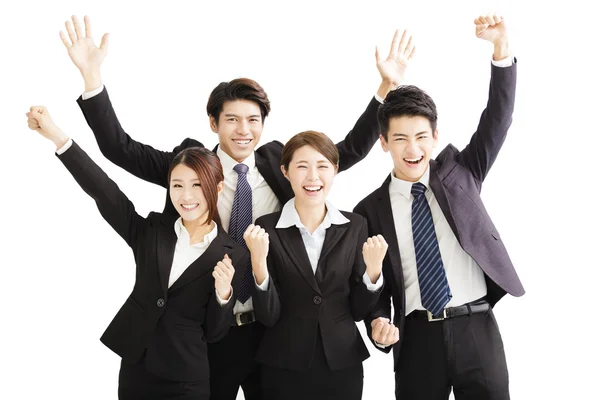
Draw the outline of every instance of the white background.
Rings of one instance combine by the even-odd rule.
[[[46,105],[60,127],[73,137],[107,172],[133,200],[140,215],[163,208],[165,190],[132,177],[102,157],[75,101],[83,90],[82,80],[57,35],[69,15],[91,15],[97,42],[105,31],[112,35],[102,74],[123,127],[136,139],[166,151],[190,136],[212,148],[218,137],[210,131],[204,105],[211,90],[220,82],[247,75],[261,83],[272,100],[272,113],[266,121],[262,142],[284,140],[305,129],[321,130],[337,141],[343,138],[378,87],[379,78],[374,61],[374,47],[379,44],[386,55],[395,28],[411,28],[419,50],[406,81],[428,90],[438,105],[441,146],[451,142],[461,149],[468,141],[486,101],[492,45],[474,37],[473,18],[490,10],[504,14],[511,33],[511,45],[519,61],[517,100],[514,121],[502,151],[486,181],[482,195],[528,293],[522,298],[505,297],[495,309],[505,343],[513,399],[598,399],[598,272],[597,149],[599,144],[597,124],[598,103],[596,15],[576,1],[549,3],[465,1],[461,2],[369,1],[338,3],[322,1],[281,2],[219,1],[206,2],[36,1],[4,3],[1,10],[0,117],[4,149],[0,162],[3,218],[1,247],[0,392],[1,399],[116,399],[119,358],[97,340],[133,287],[134,265],[130,249],[109,226],[53,154],[54,146],[26,127],[25,113],[31,105]],[[391,160],[377,144],[365,161],[338,177],[330,198],[340,209],[349,210],[383,181],[392,168]],[[394,399],[392,359],[368,345],[372,355],[365,363],[364,399]]]

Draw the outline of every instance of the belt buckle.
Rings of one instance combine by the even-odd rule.
[[[439,321],[443,320],[447,318],[446,309],[443,309],[442,315],[441,318],[434,318],[433,314],[428,310],[426,310],[427,312],[427,317],[429,322],[435,321]]]
[[[255,321],[255,316],[253,311],[248,311],[250,312],[239,313],[235,314],[235,317],[237,326],[242,326],[244,325]],[[250,321],[245,322],[241,320],[241,316],[246,313],[250,314],[252,318],[251,319]]]

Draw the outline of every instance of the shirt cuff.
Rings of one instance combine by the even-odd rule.
[[[375,96],[374,96],[377,101],[382,104],[384,103],[384,99],[381,97],[376,93],[375,92]]]
[[[232,296],[233,292],[233,288],[231,287],[230,295],[228,299],[224,300],[219,296],[216,290],[215,291],[215,295],[219,304],[222,306],[227,305],[230,300]]]
[[[267,291],[270,277],[268,273],[266,273],[268,274],[260,286],[256,281],[256,278],[253,273],[256,288],[257,286],[258,290],[265,291]]]
[[[365,272],[363,276],[363,281],[369,291],[374,292],[378,291],[383,285],[383,274],[381,273],[376,283],[372,283],[367,273]]]
[[[388,347],[388,345],[384,345],[377,342],[378,341],[373,341],[376,346],[380,348],[384,349]]]
[[[101,86],[93,90],[86,92],[85,91],[82,95],[82,99],[85,100],[89,99],[99,94],[103,91],[104,87],[104,85],[101,85]]]
[[[61,148],[56,150],[56,154],[58,155],[62,155],[65,152],[72,146],[73,142],[73,141],[70,137],[69,139]]]
[[[492,64],[497,67],[501,67],[503,68],[512,66],[514,62],[514,58],[512,54],[511,55],[507,57],[504,59],[496,61],[497,60],[492,59]]]

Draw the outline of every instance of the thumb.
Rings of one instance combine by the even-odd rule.
[[[109,41],[109,33],[105,33],[101,39],[100,48],[105,54],[107,54]]]
[[[42,106],[33,106],[29,108],[32,113],[43,114],[46,112],[46,108]]]
[[[381,60],[379,56],[378,46],[376,46],[375,51],[375,55],[376,61],[377,63],[381,62]]]
[[[225,254],[224,257],[225,260],[227,260],[231,261],[230,256],[229,258],[228,254]]]

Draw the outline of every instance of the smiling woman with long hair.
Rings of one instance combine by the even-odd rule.
[[[133,205],[118,187],[84,151],[55,125],[44,107],[32,107],[27,115],[29,127],[55,143],[58,157],[86,193],[92,197],[105,220],[114,228],[133,250],[136,263],[136,278],[133,290],[102,336],[101,341],[122,358],[119,380],[119,399],[209,399],[209,368],[207,356],[207,342],[214,342],[226,335],[232,322],[232,312],[235,301],[232,285],[235,265],[245,265],[249,262],[247,251],[229,237],[221,228],[217,205],[218,194],[223,188],[223,171],[218,157],[208,150],[201,148],[188,148],[177,155],[172,162],[169,171],[169,198],[180,216],[174,216],[152,212],[145,218],[137,214]]]

